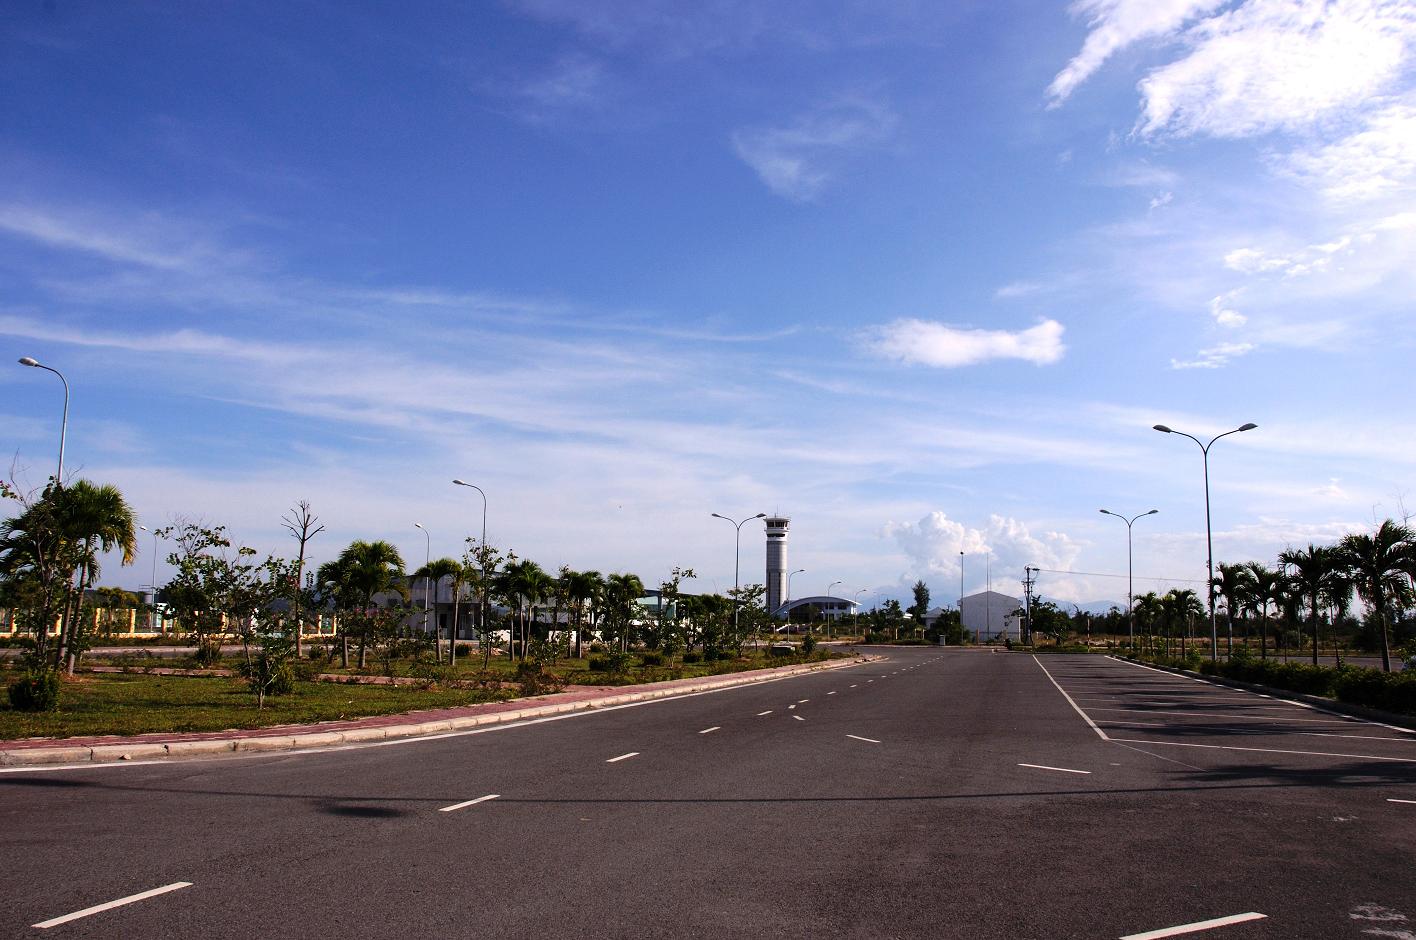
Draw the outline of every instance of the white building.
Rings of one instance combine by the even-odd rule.
[[[1021,618],[1013,615],[1023,605],[1023,601],[1015,597],[992,591],[984,591],[961,598],[963,627],[974,640],[981,643],[1008,638],[1017,641],[1021,635]]]

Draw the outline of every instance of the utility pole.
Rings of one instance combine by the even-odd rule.
[[[1025,577],[1022,583],[1025,593],[1025,635],[1022,640],[1026,644],[1031,645],[1032,639],[1032,625],[1031,614],[1032,592],[1035,581],[1035,575],[1040,569],[1030,566],[1025,566]]]

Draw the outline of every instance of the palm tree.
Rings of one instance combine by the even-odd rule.
[[[1196,592],[1189,589],[1173,589],[1160,599],[1166,613],[1166,618],[1173,625],[1178,625],[1181,642],[1180,644],[1182,659],[1185,654],[1185,643],[1189,630],[1189,625],[1195,616],[1203,616],[1205,612]]]
[[[454,580],[453,589],[455,593],[460,586],[459,574],[463,571],[461,563],[449,557],[444,557],[429,562],[412,573],[410,578],[415,581],[421,578],[424,582],[424,596],[426,601],[428,594],[432,594],[433,627],[432,631],[435,641],[436,659],[441,662],[441,642],[440,629],[437,624],[437,589],[443,578],[450,577]],[[449,628],[450,646],[455,646],[455,625]],[[427,630],[426,622],[423,629]]]
[[[1152,635],[1164,616],[1165,612],[1160,597],[1152,591],[1135,597],[1133,602],[1136,619],[1141,623],[1143,636],[1148,636]]]
[[[605,600],[606,613],[619,634],[621,651],[628,651],[629,635],[632,621],[638,612],[635,606],[645,593],[644,585],[636,574],[613,574],[606,577]]]
[[[530,560],[514,561],[506,566],[498,580],[501,595],[516,606],[520,627],[521,659],[525,659],[527,642],[529,634],[528,614],[534,618],[535,605],[547,592],[552,578],[538,565]]]
[[[55,667],[59,667],[67,654],[68,672],[72,674],[76,658],[73,650],[81,630],[79,620],[84,593],[100,573],[98,555],[102,552],[121,550],[121,565],[132,565],[136,555],[136,517],[117,488],[111,485],[97,485],[81,479],[51,494],[57,509],[56,518],[60,541],[73,549],[70,557],[73,567],[67,575],[74,587],[65,608],[60,644],[56,650]]]
[[[1342,564],[1338,554],[1339,546],[1334,546],[1331,550],[1334,554],[1333,565],[1323,583],[1322,601],[1331,609],[1335,662],[1338,667],[1342,665],[1340,651],[1340,627],[1347,617],[1355,587],[1355,581],[1351,574]]]
[[[1273,603],[1280,608],[1284,597],[1283,574],[1268,568],[1261,563],[1251,561],[1245,566],[1249,572],[1249,595],[1247,599],[1249,608],[1259,615],[1261,638],[1261,658],[1266,659],[1266,628],[1268,621],[1268,606]]]
[[[1226,612],[1228,631],[1228,654],[1232,655],[1233,624],[1235,613],[1241,610],[1247,601],[1250,589],[1251,573],[1245,565],[1220,563],[1217,567],[1219,572],[1213,579],[1212,587],[1213,593],[1223,599]]]
[[[1338,547],[1339,558],[1353,578],[1355,589],[1372,614],[1378,617],[1381,633],[1383,669],[1390,672],[1390,649],[1388,631],[1388,608],[1392,602],[1405,600],[1410,594],[1410,575],[1416,567],[1416,536],[1408,526],[1387,519],[1371,534],[1349,534],[1342,539]]]
[[[369,631],[367,624],[367,613],[374,605],[374,598],[377,594],[403,590],[401,583],[404,576],[404,562],[397,548],[388,542],[381,540],[370,542],[355,540],[335,560],[341,567],[348,589],[360,604],[362,626],[360,631],[359,668],[366,668]]]
[[[1333,574],[1335,561],[1333,549],[1309,544],[1305,550],[1287,549],[1279,555],[1279,561],[1291,569],[1289,579],[1296,593],[1308,602],[1312,635],[1312,664],[1317,666],[1319,659],[1319,607]]]
[[[576,637],[575,650],[575,657],[579,659],[582,655],[583,624],[586,608],[599,589],[602,577],[597,570],[578,572],[567,568],[562,568],[562,589],[574,612]]]

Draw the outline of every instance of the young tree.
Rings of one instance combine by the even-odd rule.
[[[917,580],[912,588],[914,602],[909,609],[909,613],[921,631],[928,612],[930,599],[930,590],[923,580]]]
[[[325,528],[312,513],[310,503],[301,499],[282,520],[282,525],[298,543],[298,552],[293,574],[293,590],[290,595],[294,624],[294,656],[298,659],[302,654],[302,636],[306,620],[302,615],[301,592],[304,576],[304,568],[308,543]]]

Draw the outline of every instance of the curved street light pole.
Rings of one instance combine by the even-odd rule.
[[[454,479],[452,484],[475,489],[483,499],[482,516],[481,539],[479,549],[482,559],[482,586],[478,625],[480,637],[479,643],[485,642],[486,624],[489,588],[487,564],[489,557],[486,542],[487,500],[485,492],[477,485],[458,479]],[[455,661],[455,641],[454,639],[452,655]],[[508,656],[511,651],[508,647]]]
[[[739,584],[740,560],[740,533],[742,525],[749,521],[766,517],[766,513],[760,513],[737,521],[717,513],[710,513],[712,517],[727,521],[735,527],[735,568],[733,622],[734,628],[734,641],[737,643],[740,605]]]
[[[19,364],[29,367],[39,368],[51,372],[60,378],[64,388],[64,401],[61,424],[61,433],[58,460],[58,470],[56,478],[56,485],[63,486],[63,469],[70,393],[67,381],[63,374],[58,370],[41,363],[31,357],[26,356],[18,359]]]
[[[137,526],[141,531],[150,532],[154,540],[152,571],[150,586],[152,593],[152,602],[149,612],[149,633],[155,632],[153,628],[156,624],[156,596],[157,590],[156,579],[158,556],[158,541],[159,537],[157,531],[150,530],[144,525]]]
[[[788,574],[787,579],[787,586],[786,597],[778,607],[778,611],[782,610],[791,600],[791,580],[795,573],[805,573],[806,569],[796,569]],[[790,634],[790,612],[788,612],[787,624],[783,631],[788,635]]]
[[[826,595],[829,599],[831,595],[831,591],[836,585],[845,583],[839,579],[830,583],[827,590]],[[831,621],[826,618],[825,610],[823,607],[823,619],[827,621],[828,631],[828,640],[831,636]]]
[[[1193,441],[1201,448],[1203,457],[1208,561],[1208,579],[1207,584],[1211,629],[1212,651],[1212,660],[1217,660],[1217,626],[1214,589],[1212,535],[1208,474],[1208,455],[1210,447],[1219,439],[1226,436],[1255,429],[1257,425],[1253,423],[1246,423],[1240,427],[1217,435],[1206,444],[1188,433],[1176,431],[1162,424],[1153,425],[1153,429],[1166,434],[1179,434]],[[1231,628],[1230,642],[1232,650],[1232,626]]]
[[[1134,609],[1132,563],[1132,527],[1135,521],[1143,517],[1158,513],[1158,510],[1154,509],[1129,518],[1106,509],[1099,509],[1101,513],[1116,517],[1126,523],[1128,531],[1128,647],[1134,647]]]

